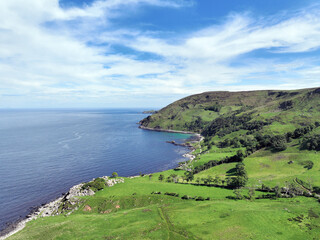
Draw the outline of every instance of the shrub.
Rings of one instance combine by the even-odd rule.
[[[302,143],[301,145],[301,149],[314,150],[319,151],[320,149],[320,135],[315,135],[313,136],[304,138]]]
[[[201,196],[198,197],[194,200],[199,201],[204,201],[205,199]]]
[[[309,170],[313,168],[314,163],[310,160],[308,160],[301,163],[301,165],[305,166],[303,167]]]
[[[180,194],[167,192],[163,194],[176,197],[179,197],[179,195]]]
[[[161,192],[151,192],[151,194],[161,194]]]
[[[286,137],[281,135],[277,135],[271,138],[271,148],[272,146],[273,150],[278,151],[282,151],[286,149],[287,148],[286,146],[287,140],[286,142]]]
[[[92,181],[87,183],[85,183],[82,187],[82,189],[88,189],[88,188],[94,191],[95,192],[101,190],[105,187],[105,180],[101,178],[97,178]]]
[[[185,195],[180,198],[183,199],[187,200],[191,199],[191,197],[187,195]]]

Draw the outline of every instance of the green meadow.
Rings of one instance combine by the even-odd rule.
[[[125,183],[121,183],[98,192],[95,196],[86,197],[80,208],[70,215],[62,215],[37,219],[28,223],[26,228],[8,239],[45,239],[71,239],[316,239],[320,232],[320,207],[318,202],[312,198],[299,197],[291,199],[258,199],[253,201],[228,199],[227,197],[233,195],[232,190],[213,187],[174,183],[167,183],[150,180],[148,176],[131,179],[125,179]],[[211,197],[208,201],[183,200],[179,197],[163,195],[165,191],[176,192],[179,196],[186,195]],[[90,206],[92,211],[84,211],[85,206]],[[154,191],[161,191],[163,194],[150,194]],[[299,220],[290,220],[295,218]]]

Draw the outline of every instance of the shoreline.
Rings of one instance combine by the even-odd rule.
[[[161,132],[176,133],[186,134],[190,134],[196,137],[196,138],[197,139],[190,141],[194,143],[196,142],[200,143],[204,138],[201,134],[187,131],[173,130],[164,129],[158,128],[151,128],[140,125],[139,128],[144,130]],[[171,141],[172,142],[168,141],[166,142],[171,143],[177,146],[179,146],[186,147],[190,149],[190,151],[182,155],[183,157],[187,158],[192,161],[193,160],[194,160],[196,156],[193,154],[192,153],[197,149],[184,144],[176,144]],[[138,124],[140,124],[139,122]]]
[[[94,195],[94,191],[84,193],[79,190],[86,182],[71,186],[68,192],[57,198],[44,204],[42,204],[34,208],[27,216],[12,223],[11,223],[4,229],[0,233],[0,240],[4,240],[18,232],[24,229],[27,223],[38,218],[58,215],[63,213],[53,213],[52,210],[56,210],[63,203],[62,201],[66,199],[71,199],[72,197],[85,196],[89,196]],[[173,133],[190,134],[196,137],[196,139],[190,142],[200,142],[203,140],[203,136],[201,134],[192,132],[175,130],[157,129],[145,127],[140,125],[139,128],[144,130],[153,131]],[[183,157],[188,158],[192,161],[196,157],[192,154],[195,150],[195,148],[185,145],[180,145],[178,146],[186,147],[190,149],[190,151],[182,155]],[[104,180],[108,181],[109,177],[103,175]],[[75,190],[76,189],[79,191],[76,193],[73,192],[72,196],[70,196],[71,192]],[[130,178],[140,177],[139,175],[137,176],[129,176],[126,178]],[[71,214],[74,210],[78,210],[76,208],[67,214]],[[112,186],[118,182],[114,182],[111,186]],[[124,182],[123,178],[116,178],[118,179],[122,179]],[[106,185],[109,187],[111,185]]]
[[[0,240],[3,240],[22,230],[26,225],[26,223],[36,219],[45,217],[56,216],[64,213],[67,215],[71,214],[73,211],[77,210],[82,200],[77,197],[86,196],[91,196],[96,193],[90,189],[82,189],[82,187],[86,182],[81,183],[71,187],[68,192],[57,198],[45,204],[40,204],[42,205],[36,207],[25,217],[10,224],[4,229],[0,233]],[[104,179],[106,183],[106,187],[111,187],[116,184],[124,182],[124,179],[120,177],[118,178],[113,178],[106,176],[102,176],[104,177],[99,177]],[[64,208],[64,203],[68,203],[75,207],[72,209]],[[62,208],[59,213],[59,209],[62,205]],[[92,182],[95,178],[91,180]]]
[[[140,125],[139,128],[141,129],[153,131],[163,132],[174,133],[189,134],[195,135],[196,136],[200,138],[201,136],[202,138],[201,134],[187,131],[173,130],[164,129],[158,128],[151,128]]]

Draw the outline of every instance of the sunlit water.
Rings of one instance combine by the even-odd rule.
[[[148,131],[139,129],[136,123],[147,115],[141,114],[142,110],[130,110],[4,110],[0,111],[0,181],[1,185],[0,196],[0,229],[4,228],[6,223],[14,221],[20,217],[24,217],[29,213],[30,208],[49,201],[55,199],[72,186],[81,182],[88,181],[95,177],[110,175],[114,171],[123,176],[128,176],[165,170],[176,166],[178,162],[184,160],[182,155],[189,150],[166,143],[167,140],[183,141],[191,135]]]

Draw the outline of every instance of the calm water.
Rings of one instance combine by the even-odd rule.
[[[20,216],[24,217],[29,213],[30,208],[54,199],[74,185],[84,181],[88,181],[95,177],[110,175],[113,171],[117,171],[119,175],[124,176],[136,175],[140,172],[147,173],[168,169],[174,167],[180,161],[184,160],[181,155],[188,151],[185,148],[174,146],[165,142],[167,140],[183,141],[191,135],[157,132],[142,130],[138,128],[137,122],[147,115],[141,114],[142,110],[45,110],[21,110],[7,111],[1,110],[0,115],[0,181],[1,185],[0,196],[0,229],[5,228],[5,223],[14,221]]]

